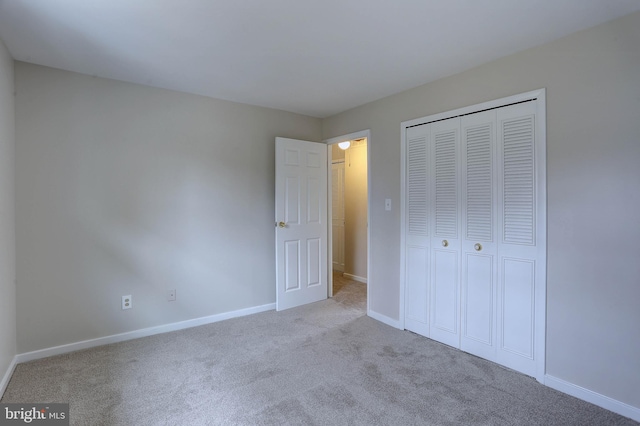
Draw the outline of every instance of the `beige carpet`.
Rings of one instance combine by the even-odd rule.
[[[19,365],[1,402],[69,402],[72,425],[480,425],[634,425],[633,421],[543,386],[530,378],[411,333],[394,329],[365,316],[366,285],[352,282],[337,291],[332,299],[281,312],[272,311],[189,329],[86,350]]]

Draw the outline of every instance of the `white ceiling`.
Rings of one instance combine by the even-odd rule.
[[[503,56],[550,41],[579,30],[640,10],[640,0],[193,0],[0,0],[0,36],[16,60],[98,76],[323,117],[462,71]]]

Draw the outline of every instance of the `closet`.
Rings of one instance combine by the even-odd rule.
[[[544,373],[544,330],[546,279],[546,211],[544,121],[544,90],[403,123],[403,243],[404,323],[406,329],[540,379]]]

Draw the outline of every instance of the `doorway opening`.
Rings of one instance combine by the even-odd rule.
[[[358,292],[366,291],[367,313],[369,305],[370,262],[369,251],[370,242],[369,227],[369,169],[368,164],[370,139],[368,130],[328,140],[328,214],[328,297],[338,297],[341,292],[355,292],[359,288]]]

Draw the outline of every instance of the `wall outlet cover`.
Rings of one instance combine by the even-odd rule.
[[[122,297],[122,310],[131,309],[132,307],[132,296],[130,295],[125,295],[123,296]]]

